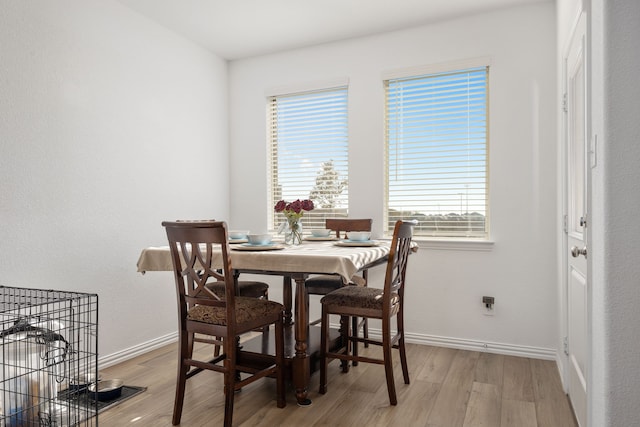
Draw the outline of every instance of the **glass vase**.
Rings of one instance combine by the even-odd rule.
[[[288,218],[287,221],[287,228],[285,231],[285,244],[298,245],[302,243],[302,224],[300,218]]]

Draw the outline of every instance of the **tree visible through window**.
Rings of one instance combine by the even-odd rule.
[[[270,157],[269,171],[270,175],[270,200],[272,207],[279,199],[289,202],[299,199],[310,199],[314,202],[315,210],[305,213],[303,220],[304,227],[324,227],[324,222],[327,217],[348,216],[348,144],[347,111],[347,87],[269,97],[268,102],[268,114]],[[271,225],[274,230],[278,229],[285,218],[270,211]]]
[[[488,67],[477,68],[385,80],[386,108],[385,132],[387,168],[386,173],[386,230],[392,230],[397,219],[417,219],[416,234],[438,237],[488,237],[487,168],[488,136]]]
[[[314,201],[317,208],[324,208],[333,209],[337,207],[341,201],[341,195],[346,189],[348,184],[347,180],[341,177],[339,173],[335,168],[333,164],[333,159],[323,163],[320,171],[318,171],[315,184],[310,194],[309,198]]]

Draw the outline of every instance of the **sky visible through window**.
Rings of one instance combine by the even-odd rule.
[[[317,177],[323,174],[325,163],[330,162],[333,169],[337,174],[338,179],[346,181],[348,177],[347,92],[346,87],[332,90],[276,97],[273,101],[272,106],[272,140],[272,168],[274,172],[274,197],[289,201],[309,198],[312,191],[317,185]],[[336,207],[347,208],[349,189],[345,187],[335,198]]]
[[[387,89],[388,96],[387,117],[389,209],[400,211],[415,211],[427,215],[445,215],[452,213],[463,215],[475,212],[484,216],[486,212],[487,130],[487,71],[485,67],[467,71],[389,81]]]
[[[486,235],[485,220],[487,209],[487,136],[488,67],[386,81],[386,119],[387,201],[388,225],[402,218],[418,219],[421,232],[437,234],[446,229],[447,235]],[[270,98],[272,198],[274,203],[281,199],[288,201],[307,198],[318,189],[318,177],[330,170],[335,182],[345,182],[334,194],[333,200],[318,208],[344,209],[342,214],[348,215],[348,142],[347,87]],[[321,190],[331,194],[331,185]]]

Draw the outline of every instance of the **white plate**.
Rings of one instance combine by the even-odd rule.
[[[248,240],[246,239],[235,239],[229,238],[229,244],[235,244],[244,243],[248,243]]]
[[[368,247],[375,246],[379,245],[379,242],[374,240],[358,241],[346,240],[342,240],[335,243],[333,244],[337,246],[352,247]]]
[[[261,245],[254,245],[246,243],[239,245],[232,246],[232,250],[255,251],[261,251],[278,250],[283,249],[285,247],[277,244]]]
[[[311,241],[333,241],[338,239],[334,236],[320,237],[312,236],[308,236],[304,238],[304,240]]]

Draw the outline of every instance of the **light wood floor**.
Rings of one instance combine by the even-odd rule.
[[[393,352],[398,403],[395,407],[389,405],[383,365],[361,364],[345,374],[340,373],[338,360],[330,364],[327,395],[318,394],[318,372],[312,375],[309,397],[314,401],[311,407],[298,407],[292,390],[287,394],[287,407],[278,409],[275,400],[275,379],[265,379],[250,385],[235,395],[234,426],[408,426],[443,427],[447,426],[522,427],[576,427],[567,397],[562,390],[555,362],[419,345],[409,344],[407,348],[411,385],[403,385],[397,350]],[[170,426],[174,399],[177,353],[177,345],[170,345],[101,371],[102,379],[123,378],[128,385],[149,387],[147,391],[99,415],[100,427],[145,426]],[[223,411],[222,375],[214,372],[203,372],[188,381],[181,426],[193,427],[222,425]],[[363,351],[378,353],[380,348],[371,348]]]

